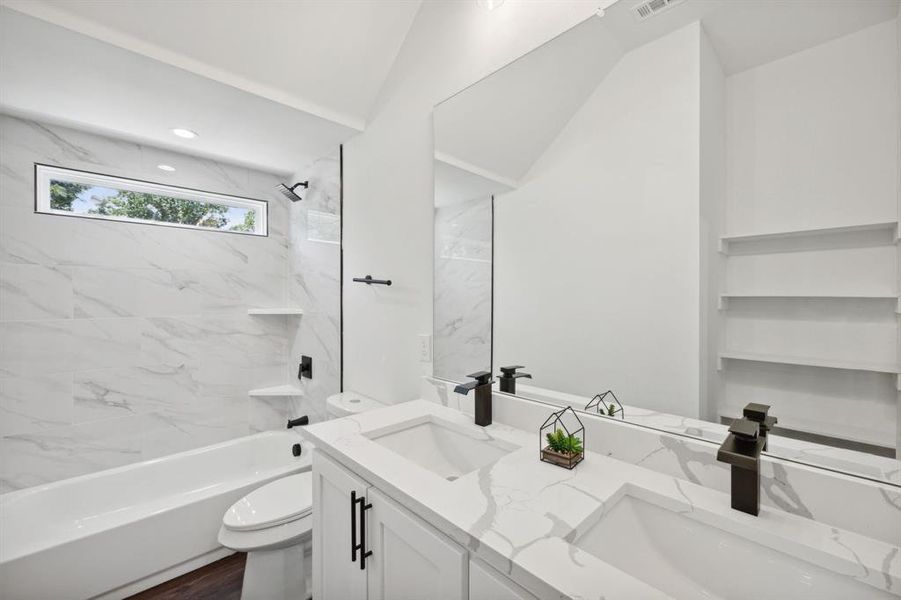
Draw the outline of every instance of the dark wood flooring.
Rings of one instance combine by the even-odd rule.
[[[240,600],[246,553],[237,553],[132,596],[126,600]]]

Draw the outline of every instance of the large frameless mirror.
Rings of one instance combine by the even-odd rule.
[[[434,375],[460,382],[471,372],[521,366],[504,386],[518,395],[719,443],[749,404],[764,404],[777,419],[768,444],[772,455],[901,485],[899,402],[898,237],[899,189],[898,7],[896,2],[684,2],[645,19],[621,1],[435,107],[435,304]]]

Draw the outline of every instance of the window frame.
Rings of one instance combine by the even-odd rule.
[[[84,218],[125,223],[162,226],[201,231],[268,237],[269,233],[268,212],[268,201],[200,190],[179,186],[39,163],[34,163],[35,172],[34,189],[35,197],[34,212],[38,214]],[[88,214],[56,209],[51,207],[50,184],[51,180],[55,180],[163,196],[224,206],[231,208],[242,208],[255,212],[254,231],[237,231],[187,224],[110,215]]]

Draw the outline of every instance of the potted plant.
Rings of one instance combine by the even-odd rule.
[[[605,392],[595,395],[585,408],[586,411],[595,411],[601,415],[613,417],[618,415],[624,419],[624,408],[611,389]],[[608,396],[614,400],[612,402],[606,399]]]
[[[570,406],[560,411],[551,414],[540,429],[541,443],[541,450],[540,457],[542,461],[570,469],[584,459],[584,429],[580,420]],[[571,413],[570,426],[569,428],[564,421],[564,416]]]

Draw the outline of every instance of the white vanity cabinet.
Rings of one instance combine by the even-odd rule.
[[[317,451],[313,458],[313,568],[314,597],[323,600],[466,600],[468,585],[468,553],[458,545],[355,475]]]
[[[469,600],[538,600],[534,596],[482,561],[474,558],[469,565]]]
[[[371,520],[367,520],[372,542],[372,548],[379,549],[367,560],[368,582],[368,600],[420,600],[426,598],[433,600],[460,600],[466,598],[466,590],[468,554],[464,549],[404,509],[377,490],[371,490],[368,499],[372,505]]]
[[[357,538],[359,531],[359,503],[351,506],[351,498],[365,498],[370,488],[369,484],[314,450],[312,462],[313,482],[313,597],[319,599],[365,599],[367,594],[366,570],[362,569],[358,550],[352,554],[352,542],[361,542]]]

